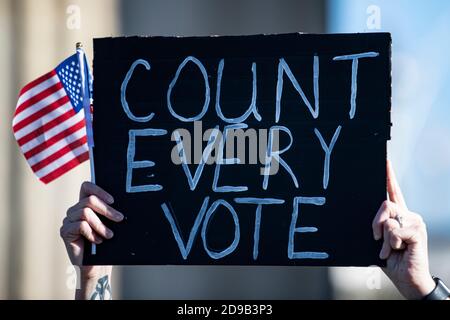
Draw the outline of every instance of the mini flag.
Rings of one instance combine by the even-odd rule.
[[[49,183],[89,158],[89,153],[83,104],[83,100],[91,98],[83,95],[84,89],[83,79],[85,74],[89,76],[89,72],[84,73],[80,66],[78,55],[74,54],[59,65],[53,70],[26,85],[20,92],[12,124],[14,135],[28,163],[33,171],[42,182]]]

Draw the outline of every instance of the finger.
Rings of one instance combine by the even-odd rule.
[[[390,231],[389,235],[390,239],[390,244],[392,249],[397,250],[402,250],[406,248],[406,244],[402,239],[397,233],[396,230],[398,229],[393,229],[395,230]]]
[[[68,216],[72,214],[73,211],[77,211],[86,207],[90,208],[96,213],[102,215],[111,220],[116,222],[120,222],[124,219],[124,215],[107,204],[96,196],[95,195],[91,195],[82,199],[74,206],[68,211]]]
[[[102,238],[94,232],[86,221],[79,221],[77,222],[64,224],[61,230],[61,234],[62,238],[68,242],[75,241],[73,240],[78,240],[81,236],[85,237],[89,241],[98,244],[102,243]]]
[[[394,230],[400,227],[397,221],[393,219],[389,219],[384,223],[383,232],[383,243],[382,248],[379,255],[381,260],[382,259],[387,259],[390,255],[392,250],[391,243],[391,235],[393,231]]]
[[[400,223],[396,220],[394,220],[393,224],[395,224],[395,226],[389,230],[389,236],[391,248],[395,250],[402,250],[406,248],[406,244],[407,243],[403,242],[402,238],[397,235],[396,230],[401,229]]]
[[[79,231],[81,235],[85,237],[88,241],[100,244],[103,240],[97,235],[95,233],[93,230],[86,221],[81,221],[80,223],[80,227]]]
[[[89,225],[96,233],[104,238],[109,239],[113,237],[113,231],[108,228],[103,224],[99,218],[91,208],[85,207],[72,212],[68,217],[69,221],[77,222],[78,221],[86,221]]]
[[[396,177],[394,170],[390,161],[391,160],[387,160],[386,169],[387,167],[387,188],[389,199],[390,201],[395,203],[404,208],[407,208],[403,195],[397,180]]]
[[[382,238],[383,232],[383,226],[384,222],[391,218],[395,218],[397,216],[398,208],[396,204],[387,200],[382,203],[372,223],[372,227],[373,235],[375,240],[379,240]]]
[[[107,192],[98,186],[90,182],[84,182],[81,186],[80,192],[80,196],[79,198],[80,200],[87,197],[91,195],[94,195],[109,204],[111,204],[114,202],[114,198]]]
[[[415,225],[405,228],[401,228],[393,230],[393,234],[397,237],[401,239],[404,243],[409,245],[411,244],[415,244],[419,242],[420,242],[420,235],[421,237],[420,228],[416,225]]]

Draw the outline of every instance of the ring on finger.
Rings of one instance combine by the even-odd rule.
[[[402,227],[403,229],[403,216],[401,215],[397,215],[395,218],[395,219],[399,224],[401,229]]]

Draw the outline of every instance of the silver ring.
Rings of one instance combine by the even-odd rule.
[[[395,218],[396,222],[397,220],[400,226],[400,228],[403,228],[403,217],[401,215],[397,215]]]

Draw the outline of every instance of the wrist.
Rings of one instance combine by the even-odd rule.
[[[75,293],[75,299],[80,300],[98,300],[111,299],[111,282],[112,266],[85,266],[80,268],[79,281],[79,286]]]
[[[417,283],[417,286],[418,298],[421,299],[426,296],[428,295],[435,289],[436,285],[436,284],[432,276],[431,275],[427,275],[421,281]]]
[[[105,275],[109,275],[110,276],[112,272],[112,266],[83,266],[81,267],[80,268],[80,281],[83,282],[95,281],[99,278]]]
[[[440,301],[445,300],[449,300],[450,296],[450,290],[442,281],[442,280],[436,277],[433,277],[433,281],[435,282],[435,288],[428,294],[421,299],[424,300],[438,300]]]

